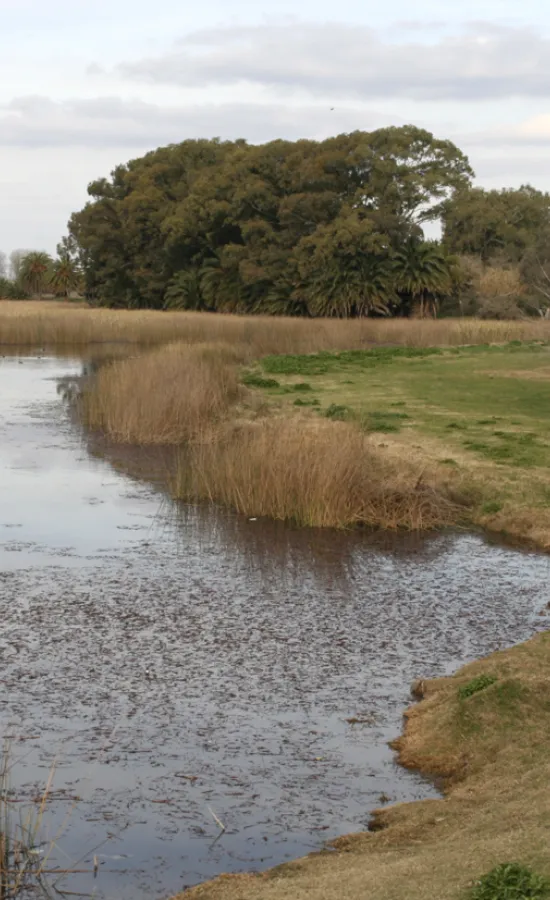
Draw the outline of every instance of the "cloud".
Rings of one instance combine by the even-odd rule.
[[[145,149],[190,138],[219,136],[225,139],[245,138],[252,142],[260,142],[281,137],[294,140],[301,137],[320,138],[343,131],[367,130],[389,124],[403,124],[387,116],[352,107],[331,110],[328,105],[293,106],[280,104],[235,103],[222,105],[208,104],[167,107],[139,100],[126,100],[114,97],[57,101],[41,96],[29,96],[14,99],[0,109],[0,146],[19,146],[28,148],[82,146],[90,148],[120,147]]]
[[[529,150],[546,149],[550,148],[550,114],[538,114],[515,125],[495,128],[488,130],[483,130],[476,133],[463,135],[463,141],[474,147],[485,147],[493,150],[497,148],[509,150],[513,148],[522,148],[526,151]],[[528,156],[524,156],[524,163],[527,167]]]
[[[421,101],[470,101],[516,97],[550,97],[550,40],[533,30],[475,22],[467,25],[458,34],[444,35],[427,43],[416,40],[389,42],[370,27],[337,23],[289,23],[276,25],[232,26],[196,31],[181,39],[165,54],[119,65],[116,70],[125,77],[150,83],[195,87],[249,83],[282,90],[304,89],[315,95],[341,96],[365,98],[404,98]]]

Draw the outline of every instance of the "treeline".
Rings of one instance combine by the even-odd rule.
[[[488,191],[472,187],[473,172],[465,155],[454,145],[414,126],[340,135],[324,141],[277,141],[254,147],[244,141],[194,140],[162,148],[116,168],[110,177],[89,184],[90,202],[71,218],[60,256],[82,282],[87,299],[94,305],[135,308],[143,307],[314,316],[408,315],[435,311],[504,317],[528,313],[543,314],[550,305],[550,197],[528,186],[518,190]],[[442,222],[442,241],[426,241],[422,226],[434,220]]]
[[[83,290],[83,275],[80,265],[78,248],[70,239],[64,238],[57,248],[57,256],[54,258],[44,251],[16,250],[10,254],[9,265],[5,254],[0,252],[0,298],[20,300],[47,295],[66,297]]]

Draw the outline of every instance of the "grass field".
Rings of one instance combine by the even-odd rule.
[[[260,875],[226,876],[194,889],[180,896],[194,900],[402,900],[466,900],[477,881],[503,863],[519,863],[533,874],[527,878],[540,892],[513,891],[511,874],[488,880],[501,882],[499,888],[476,894],[487,900],[524,900],[547,897],[550,872],[547,831],[550,824],[550,700],[548,694],[548,673],[550,665],[550,636],[549,632],[515,648],[473,663],[452,677],[422,683],[425,700],[408,711],[405,736],[396,744],[402,763],[445,778],[446,798],[388,807],[376,815],[377,832],[348,836],[335,842],[336,852],[315,855]]]
[[[389,458],[414,460],[442,482],[450,480],[472,497],[474,521],[521,538],[528,538],[549,549],[550,543],[550,345],[542,343],[513,343],[501,346],[477,346],[449,349],[376,348],[371,350],[301,356],[270,356],[246,370],[243,379],[250,389],[261,393],[274,409],[349,422],[375,437]]]

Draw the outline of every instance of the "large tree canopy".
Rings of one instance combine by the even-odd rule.
[[[486,190],[479,188],[460,189],[442,207],[444,245],[453,253],[477,256],[485,263],[496,257],[503,258],[510,262],[518,262],[529,248],[537,242],[541,233],[548,233],[550,226],[550,195],[537,190],[529,185],[525,185],[518,189]]]
[[[422,222],[434,216],[458,193],[468,191],[473,173],[466,158],[457,147],[413,126],[341,135],[321,142],[280,140],[254,147],[245,142],[189,141],[157,150],[118,168],[110,176],[89,185],[90,202],[69,220],[70,239],[77,248],[89,299],[100,305],[134,307],[170,307],[232,311],[345,316],[387,311],[396,304],[404,277],[398,270],[403,248],[423,244]],[[436,265],[443,267],[434,281],[433,265],[426,284],[414,288],[419,297],[448,285],[442,253]]]

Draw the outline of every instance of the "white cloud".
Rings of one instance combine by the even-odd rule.
[[[0,109],[0,146],[47,147],[68,146],[140,148],[157,146],[190,138],[219,136],[226,139],[245,138],[253,142],[261,142],[280,137],[295,139],[300,137],[321,138],[337,132],[372,129],[391,122],[397,124],[393,118],[357,107],[347,107],[331,110],[328,105],[311,105],[303,106],[276,104],[238,103],[190,105],[178,107],[165,107],[140,100],[125,101],[117,97],[101,97],[94,99],[77,99],[58,102],[46,97],[30,96],[15,99]]]
[[[217,85],[257,84],[283,91],[304,89],[315,95],[358,97],[365,99],[402,97],[422,101],[464,100],[469,102],[517,96],[550,97],[550,39],[530,29],[506,27],[486,22],[471,23],[457,33],[440,35],[437,40],[426,43],[419,39],[397,42],[385,41],[378,32],[368,27],[334,22],[314,23],[232,26],[199,30],[185,36],[164,54],[119,65],[116,71],[125,77],[144,82],[196,88]]]

